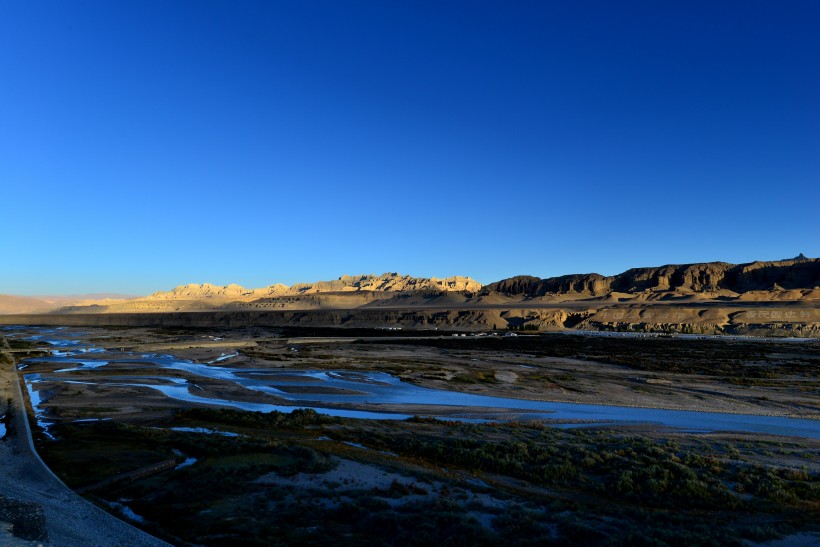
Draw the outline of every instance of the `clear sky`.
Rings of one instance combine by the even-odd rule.
[[[342,274],[397,272],[419,276],[469,275],[484,283],[519,274],[615,273],[631,267],[719,260],[737,262],[820,254],[820,11],[819,1],[587,2],[297,1],[1,0],[0,5],[0,294],[64,294],[110,291],[140,295],[194,281],[252,286],[336,278]]]

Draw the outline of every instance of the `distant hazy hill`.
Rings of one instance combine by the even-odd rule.
[[[58,295],[52,296],[40,295],[35,297],[50,304],[60,305],[75,304],[86,302],[115,301],[120,301],[134,298],[138,295],[129,295],[117,293],[92,293],[88,294]]]
[[[47,311],[53,308],[54,306],[42,300],[36,298],[10,295],[0,295],[0,313],[34,313]]]
[[[811,259],[801,255],[796,258],[771,262],[753,262],[746,264],[729,264],[725,262],[709,262],[697,264],[670,265],[651,268],[634,268],[614,276],[605,276],[594,273],[566,275],[544,279],[530,276],[518,276],[486,285],[483,292],[494,292],[531,297],[567,294],[575,293],[590,296],[603,296],[613,293],[634,294],[646,292],[673,292],[682,294],[727,292],[738,295],[752,291],[775,291],[805,289],[820,289],[820,259]]]
[[[43,313],[70,306],[98,306],[102,307],[122,303],[134,296],[109,293],[97,293],[95,294],[27,297],[8,295],[0,295],[0,314]]]

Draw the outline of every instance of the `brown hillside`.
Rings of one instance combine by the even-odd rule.
[[[518,276],[484,286],[484,293],[496,292],[531,297],[577,293],[593,297],[619,293],[630,295],[646,292],[699,293],[730,293],[741,294],[753,291],[795,291],[820,287],[820,259],[810,259],[801,255],[795,259],[763,262],[759,261],[739,265],[717,262],[630,269],[614,276],[603,276],[597,273],[568,275],[544,279],[528,276]],[[794,292],[792,296],[800,298],[804,295]]]

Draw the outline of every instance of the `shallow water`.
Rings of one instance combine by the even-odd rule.
[[[115,509],[119,509],[125,516],[134,521],[140,523],[144,523],[144,518],[136,513],[128,506],[124,504],[117,502],[108,502],[109,506]]]
[[[732,430],[820,438],[820,421],[795,418],[640,408],[536,401],[478,395],[425,388],[406,383],[387,373],[367,371],[350,371],[238,369],[212,364],[201,364],[167,355],[122,353],[118,354],[108,352],[104,359],[94,359],[86,352],[82,356],[64,355],[25,359],[20,364],[21,369],[32,363],[52,363],[61,367],[49,373],[23,374],[38,422],[46,431],[51,423],[45,419],[40,393],[34,386],[44,381],[135,387],[158,391],[170,398],[186,402],[267,412],[274,410],[288,412],[296,408],[313,408],[320,413],[343,417],[374,419],[405,419],[411,414],[382,412],[374,405],[445,406],[458,413],[454,418],[479,421],[494,418],[493,413],[511,414],[517,419],[578,420],[611,423],[648,423],[694,431]],[[196,384],[196,377],[231,382],[253,392],[268,394],[287,401],[293,406],[206,397],[195,393],[202,388]],[[103,381],[79,381],[76,372],[115,366],[128,366],[134,376],[113,376]],[[60,347],[67,347],[78,341],[70,338],[70,331],[59,332],[62,338],[48,337],[48,342]],[[183,372],[192,379],[152,373],[156,369]],[[375,407],[364,410],[333,408],[344,404]],[[140,374],[147,369],[153,369],[151,374]]]
[[[36,422],[46,436],[53,439],[53,435],[49,431],[49,427],[55,423],[45,419],[45,410],[40,406],[44,402],[39,390],[33,389],[36,383],[41,381],[39,374],[28,374],[24,376],[26,386]]]
[[[238,433],[213,429],[209,428],[199,427],[173,427],[168,429],[172,431],[198,433],[212,435],[216,435],[230,437],[237,437],[240,435]]]
[[[198,460],[194,457],[187,457],[184,462],[181,463],[174,468],[174,470],[178,470],[187,467],[194,465]]]

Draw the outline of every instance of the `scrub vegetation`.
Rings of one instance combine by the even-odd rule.
[[[152,424],[132,425],[109,422],[68,423],[52,429],[60,440],[42,444],[46,462],[74,488],[85,488],[88,497],[106,508],[125,506],[145,529],[178,545],[393,544],[600,544],[613,545],[696,544],[736,545],[745,540],[764,540],[803,530],[817,530],[820,519],[820,448],[817,443],[747,436],[668,434],[628,428],[561,429],[536,423],[471,424],[416,417],[402,422],[351,420],[320,415],[310,410],[265,414],[222,409],[189,409]],[[377,488],[328,478],[339,462],[351,462],[400,478]],[[152,473],[134,473],[170,459],[173,464]],[[170,427],[205,428],[210,432],[172,431]]]

